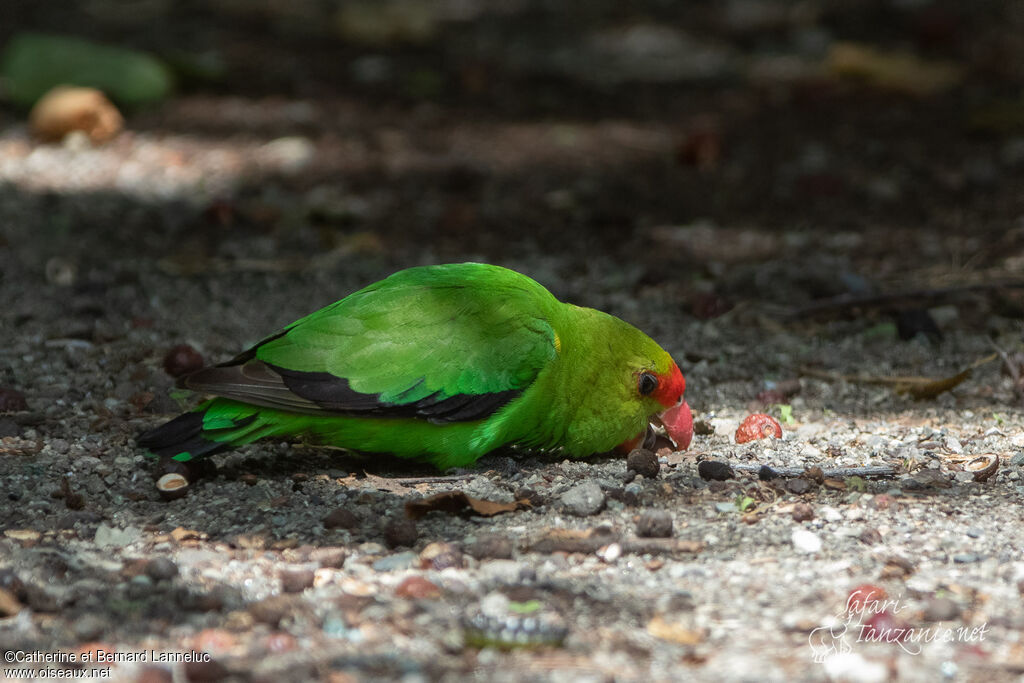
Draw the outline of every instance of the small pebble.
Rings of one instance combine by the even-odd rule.
[[[18,614],[21,610],[22,606],[14,592],[0,587],[0,618],[9,617]]]
[[[623,490],[623,501],[630,505],[635,505],[639,504],[641,495],[644,489],[642,483],[634,481],[625,486]]]
[[[275,628],[283,618],[291,611],[292,605],[292,599],[283,595],[275,595],[253,603],[248,606],[248,612],[256,622],[262,623]]]
[[[810,554],[820,551],[822,546],[822,541],[817,535],[803,528],[797,528],[792,531],[791,538],[794,547],[798,552]]]
[[[646,510],[641,514],[637,524],[637,535],[641,537],[652,538],[667,538],[672,536],[673,530],[673,518],[669,512],[662,510]]]
[[[843,516],[837,508],[830,506],[822,506],[819,510],[820,517],[828,522],[838,522],[842,520]]]
[[[859,540],[866,545],[876,545],[882,542],[882,537],[879,531],[873,528],[867,528],[860,533],[858,537]]]
[[[791,514],[794,521],[800,522],[807,521],[814,519],[814,511],[811,505],[804,503],[797,503],[794,507]]]
[[[174,678],[172,672],[165,668],[151,665],[144,668],[134,679],[135,683],[173,683]]]
[[[403,546],[409,547],[413,546],[418,538],[418,530],[416,524],[413,520],[403,517],[392,517],[385,525],[383,531],[383,536],[386,543],[392,548]]]
[[[74,622],[73,630],[76,638],[80,641],[93,641],[101,637],[106,631],[108,626],[106,621],[99,616],[92,614],[86,614]]]
[[[417,599],[436,598],[441,595],[441,591],[438,586],[425,578],[418,576],[410,576],[405,579],[396,587],[395,592],[396,597],[411,599]]]
[[[427,545],[421,552],[419,556],[420,567],[424,569],[431,569],[439,571],[448,568],[460,568],[464,566],[463,556],[461,550],[453,544],[442,542],[435,542]]]
[[[13,419],[7,418],[0,418],[0,438],[9,437],[18,437],[21,433],[21,427]]]
[[[924,620],[929,622],[946,621],[950,621],[958,618],[961,613],[961,608],[955,601],[945,597],[937,597],[929,601],[924,608],[922,616]]]
[[[823,667],[826,679],[830,681],[843,681],[847,683],[884,683],[890,679],[890,672],[885,662],[869,660],[859,653],[853,652],[837,652],[824,658]]]
[[[145,574],[155,581],[161,581],[170,580],[176,577],[179,572],[178,566],[171,560],[167,558],[159,557],[148,561],[145,568]]]
[[[601,511],[605,504],[605,496],[599,485],[593,481],[587,481],[575,486],[562,494],[560,500],[570,514],[582,517],[591,516]]]
[[[395,553],[384,557],[374,562],[372,567],[375,571],[382,572],[400,571],[419,566],[419,555],[411,551],[404,551],[406,552]]]
[[[952,559],[955,563],[966,564],[978,562],[980,558],[977,554],[971,553],[963,553],[954,555]]]
[[[317,563],[320,567],[327,568],[342,568],[348,555],[348,551],[344,548],[338,547],[323,547],[313,549],[309,554],[309,561]]]
[[[323,523],[326,529],[331,529],[338,528],[350,530],[359,526],[359,519],[357,515],[347,508],[340,507],[333,510],[323,518]]]
[[[795,478],[786,482],[786,489],[792,493],[799,495],[805,493],[811,489],[811,484],[808,480],[801,478]]]
[[[314,572],[308,569],[283,570],[280,575],[282,590],[288,593],[299,593],[308,588],[313,586],[314,580]]]
[[[208,661],[198,661],[186,662],[184,665],[185,678],[191,683],[205,683],[219,681],[228,677],[229,673],[225,666],[216,660],[212,659]]]
[[[511,559],[513,555],[513,542],[506,536],[498,534],[487,534],[479,537],[474,541],[465,545],[465,552],[469,555],[477,559]]]

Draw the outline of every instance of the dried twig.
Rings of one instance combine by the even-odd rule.
[[[957,386],[970,376],[973,370],[998,358],[998,353],[993,353],[976,361],[960,372],[952,376],[941,378],[910,376],[888,376],[836,373],[809,367],[801,368],[801,374],[831,381],[842,381],[854,383],[890,386],[898,393],[906,393],[918,399],[932,398]]]
[[[704,546],[703,542],[668,538],[654,538],[622,537],[613,533],[578,532],[574,530],[554,529],[527,546],[527,550],[542,553],[566,552],[573,553],[592,553],[607,545],[618,542],[623,552],[637,554],[667,554],[700,552]]]
[[[853,476],[868,477],[894,477],[897,473],[896,468],[889,466],[863,466],[856,467],[822,468],[821,472],[825,478],[836,479]],[[766,465],[746,464],[737,464],[727,463],[733,470],[751,472],[760,472],[764,470],[770,471],[774,476],[784,478],[792,478],[806,476],[809,468],[799,467],[771,467]]]
[[[414,486],[420,484],[451,483],[471,480],[480,475],[476,473],[470,473],[466,474],[439,476],[408,477],[388,478],[393,482],[405,486]]]

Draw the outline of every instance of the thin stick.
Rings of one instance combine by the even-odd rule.
[[[388,480],[393,483],[406,486],[413,486],[419,484],[448,483],[463,481],[472,479],[480,475],[475,473],[473,474],[438,476],[410,477],[398,478],[393,478],[389,477]]]
[[[822,474],[828,478],[843,478],[852,476],[869,477],[892,477],[897,474],[896,469],[890,466],[864,466],[858,467],[822,468]],[[799,477],[807,474],[809,468],[799,467],[772,467],[767,465],[741,464],[726,463],[734,470],[752,472],[758,472],[767,467],[776,476],[787,478]]]

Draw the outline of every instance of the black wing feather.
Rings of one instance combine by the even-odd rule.
[[[183,378],[178,383],[183,387],[258,405],[309,414],[330,414],[424,419],[437,424],[478,420],[488,417],[521,394],[523,390],[511,390],[481,394],[460,394],[446,397],[438,393],[407,403],[382,401],[379,394],[362,393],[352,389],[348,380],[326,372],[308,372],[292,370],[253,359],[240,363],[206,368]],[[412,393],[417,384],[403,393]]]

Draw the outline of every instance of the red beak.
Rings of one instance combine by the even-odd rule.
[[[657,416],[664,427],[668,436],[675,444],[679,450],[686,450],[691,442],[693,434],[693,420],[690,408],[684,399],[680,398],[680,401]]]

